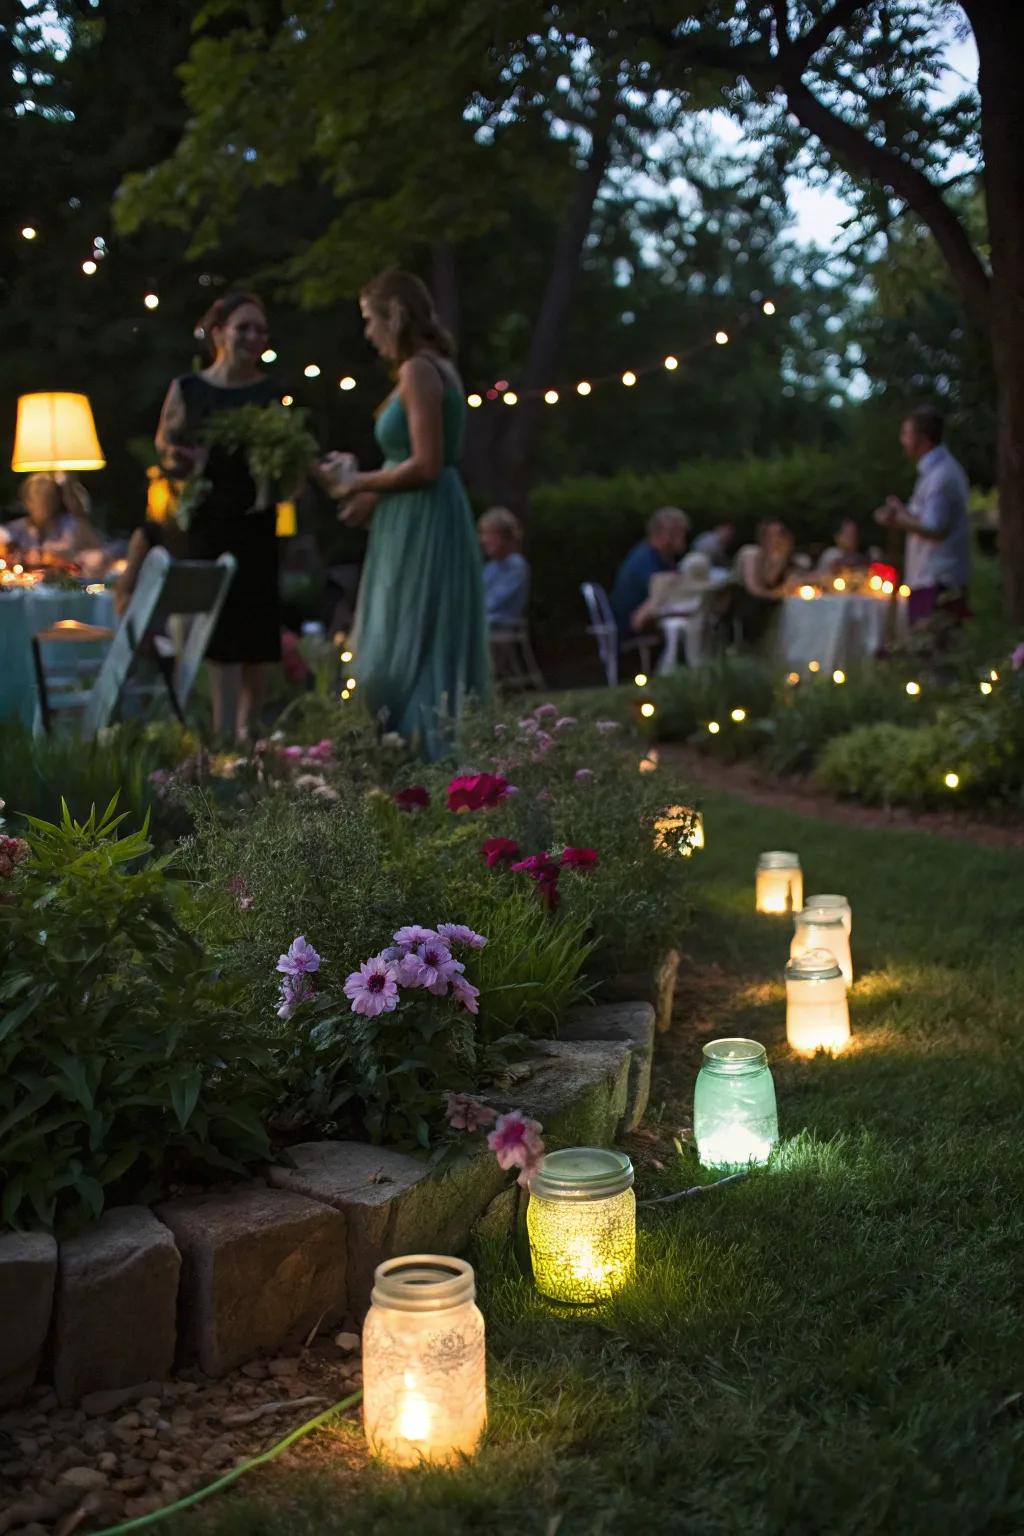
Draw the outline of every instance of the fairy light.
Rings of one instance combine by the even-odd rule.
[[[344,664],[350,664],[354,658],[353,652],[350,650],[344,650],[340,656],[340,661]]]
[[[637,382],[637,375],[629,369],[622,374],[621,382],[626,387],[633,387]]]
[[[519,398],[517,393],[513,390],[507,390],[503,395],[503,403],[507,406],[515,406],[518,402]]]
[[[707,729],[709,734],[714,735],[719,734],[721,727],[719,721],[713,720],[708,722]]]
[[[812,600],[815,596],[815,590],[813,586],[807,584],[800,586],[799,593],[800,598],[806,601]]]
[[[900,597],[905,599],[910,597],[911,593],[911,589],[909,585],[904,583],[899,586],[898,591]]]
[[[989,674],[990,681],[994,683],[999,681],[999,675],[998,670],[992,669]]]
[[[762,312],[767,316],[773,316],[776,312],[776,305],[770,300],[766,300],[762,306]]]
[[[283,406],[290,407],[294,402],[294,397],[289,394],[285,394],[282,398],[281,402]]]
[[[820,662],[817,660],[811,660],[808,664],[808,670],[812,673],[817,674],[820,670]]]
[[[993,684],[988,680],[982,680],[979,685],[980,691],[982,694],[987,696],[992,694],[993,690]]]
[[[840,576],[835,578],[833,585],[834,591],[839,592],[845,592],[847,583],[844,578]]]
[[[652,702],[649,701],[642,703],[640,712],[643,718],[648,719],[653,717],[656,711],[655,705]]]
[[[955,790],[959,787],[960,781],[959,775],[955,772],[951,771],[945,774],[944,779],[945,786],[951,790]]]
[[[346,700],[350,699],[351,695],[349,690],[346,688],[341,691],[340,696],[342,700]]]
[[[664,368],[669,372],[677,370],[679,366],[679,359],[673,355],[667,355],[664,360]]]
[[[357,685],[356,679],[352,677],[346,678],[346,689],[351,691],[356,689]]]
[[[544,395],[544,402],[549,405],[557,404],[559,400],[559,392],[554,389],[548,389]]]
[[[309,379],[314,379],[319,377],[321,373],[320,366],[314,363],[310,363],[304,367],[304,376]]]
[[[841,669],[837,669],[833,671],[832,678],[834,684],[839,685],[843,685],[847,681],[845,672]]]
[[[154,311],[159,307],[160,301],[159,296],[154,292],[149,292],[144,297],[143,303],[147,310]]]
[[[921,693],[921,685],[916,681],[911,680],[906,683],[905,690],[908,696],[913,697],[918,697]]]
[[[884,595],[891,595],[894,591],[894,583],[890,580],[885,580],[882,584],[882,590]]]
[[[874,591],[880,591],[882,588],[882,578],[876,574],[870,577],[869,584],[870,588]]]
[[[587,380],[581,380],[576,387],[577,393],[581,396],[589,396],[592,391],[592,385]]]
[[[37,231],[33,226],[27,225],[22,228],[20,232],[22,238],[27,241],[34,241],[37,237]]]
[[[747,717],[747,712],[744,707],[736,707],[731,712],[731,718],[734,723],[741,723],[745,721]]]
[[[786,682],[790,686],[797,686],[800,681],[800,674],[792,670],[787,676]]]
[[[718,330],[715,335],[715,342],[721,346],[728,344],[729,340],[728,333],[723,330]]]
[[[97,261],[90,259],[86,259],[81,264],[81,269],[84,275],[89,276],[94,275],[98,269]]]
[[[483,403],[482,395],[475,392],[468,395],[467,399],[467,403],[470,408],[476,409],[481,407]]]
[[[272,364],[277,360],[278,356],[277,352],[272,348],[267,348],[261,354],[261,362],[265,364]]]
[[[648,679],[646,674],[642,672],[638,672],[634,678],[635,687],[642,688],[647,687]]]

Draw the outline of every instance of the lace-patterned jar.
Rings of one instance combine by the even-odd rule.
[[[394,1466],[411,1466],[423,1462],[446,1463],[474,1452],[486,1425],[485,1331],[483,1318],[475,1303],[475,1276],[472,1267],[461,1259],[432,1255],[408,1255],[388,1260],[376,1269],[371,1306],[363,1330],[364,1428],[371,1450]]]
[[[635,1261],[635,1202],[632,1165],[627,1155],[608,1149],[572,1148],[545,1154],[531,1182],[527,1220],[534,1277],[539,1292],[560,1302],[589,1304],[605,1299],[633,1277]]]

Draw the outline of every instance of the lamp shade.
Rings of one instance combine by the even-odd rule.
[[[18,403],[17,421],[12,468],[17,473],[58,470],[71,471],[97,470],[105,467],[105,460],[98,440],[88,396],[76,393],[42,392],[20,396]]]

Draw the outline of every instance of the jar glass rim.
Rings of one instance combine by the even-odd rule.
[[[376,1268],[371,1300],[378,1305],[411,1312],[436,1312],[475,1299],[475,1271],[467,1261],[449,1256],[430,1254],[406,1254],[386,1260]]]
[[[739,1073],[760,1070],[767,1066],[767,1055],[764,1044],[744,1037],[728,1037],[705,1043],[702,1054],[704,1065],[711,1070],[728,1073]]]
[[[530,1182],[531,1198],[580,1201],[608,1198],[632,1187],[634,1180],[632,1163],[626,1154],[613,1149],[580,1147],[562,1149],[543,1155]]]
[[[799,856],[795,852],[775,850],[764,852],[760,855],[758,861],[758,866],[765,869],[778,868],[798,868],[800,864]]]

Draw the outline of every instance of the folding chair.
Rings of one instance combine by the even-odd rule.
[[[608,687],[615,687],[619,681],[619,653],[639,653],[642,669],[649,673],[654,641],[646,636],[633,637],[620,642],[619,630],[605,589],[597,583],[583,582],[580,589],[591,621],[587,632],[595,637],[600,660],[604,668]]]
[[[500,687],[511,690],[526,687],[541,691],[545,686],[544,679],[535,657],[526,621],[513,624],[506,624],[490,629],[489,640],[494,679]]]

